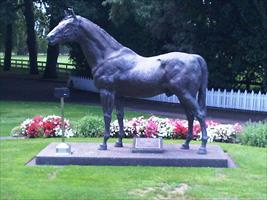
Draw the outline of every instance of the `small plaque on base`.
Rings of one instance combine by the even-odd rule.
[[[134,138],[132,152],[135,153],[162,153],[164,152],[163,147],[163,142],[162,138]]]
[[[70,155],[71,153],[71,146],[69,144],[62,142],[63,143],[59,143],[56,147],[56,152],[57,154],[66,155]]]

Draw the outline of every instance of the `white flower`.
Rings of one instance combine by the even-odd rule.
[[[70,128],[66,129],[65,128],[64,136],[68,138],[71,137],[75,136],[74,135],[74,131]],[[60,128],[56,128],[55,132],[55,136],[62,136],[62,130]]]

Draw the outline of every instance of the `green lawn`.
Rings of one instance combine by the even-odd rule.
[[[71,63],[70,59],[69,61],[69,56],[65,55],[59,55],[58,60],[59,63]],[[12,59],[18,59],[29,60],[29,57],[27,56],[16,55],[12,55]],[[46,55],[40,54],[38,54],[37,60],[40,61],[46,61]]]
[[[220,143],[221,147],[229,153],[239,166],[239,168],[231,169],[197,168],[159,167],[142,167],[138,166],[122,167],[100,166],[66,166],[62,167],[46,166],[31,167],[24,164],[28,161],[47,145],[51,142],[59,141],[59,138],[42,138],[38,139],[12,140],[0,141],[0,199],[14,200],[15,199],[22,200],[43,199],[47,200],[62,199],[66,200],[81,199],[188,199],[248,199],[267,200],[267,155],[266,148],[259,148],[246,146],[242,146],[237,144],[224,144]],[[12,102],[0,101],[1,135],[8,135],[11,128],[17,125],[27,117],[32,117],[36,115],[59,114],[59,103],[33,102]],[[101,109],[96,106],[92,106],[66,103],[66,118],[75,121],[86,115],[101,115]],[[71,138],[66,141],[75,142],[73,141],[101,142],[102,138]],[[127,112],[125,116],[130,117],[142,115],[142,113],[132,112]],[[164,143],[169,143],[178,144],[183,141],[177,140],[164,140]],[[125,142],[132,142],[132,139],[125,139]],[[115,142],[114,138],[108,142]]]
[[[138,166],[122,167],[100,166],[66,166],[62,167],[46,166],[41,166],[35,167],[25,166],[25,163],[33,157],[43,148],[51,142],[60,140],[59,139],[33,139],[9,141],[1,141],[0,146],[1,150],[0,183],[0,200],[8,199],[12,200],[17,199],[49,199],[53,200],[58,199],[70,200],[77,199],[163,199],[162,196],[166,199],[201,199],[250,199],[265,200],[267,191],[266,160],[266,149],[238,145],[236,144],[221,144],[222,147],[229,152],[239,166],[239,168],[232,169],[198,168],[154,167],[142,167]],[[67,141],[90,141],[101,142],[101,139],[88,139],[72,138]],[[182,185],[187,187],[182,187],[184,194],[175,191],[175,187]],[[166,143],[177,143],[180,141],[170,140],[165,140]],[[114,142],[115,138],[110,140]],[[132,140],[126,140],[128,143]]]
[[[73,64],[71,60],[70,61],[69,56],[65,55],[59,55],[57,62],[63,64],[59,64],[58,67],[64,69],[65,71],[66,66],[65,64]],[[27,62],[29,59],[29,57],[28,56],[20,55],[12,55],[12,59],[26,60]],[[42,54],[38,54],[37,60],[45,62],[46,60],[46,55]],[[27,69],[26,64],[24,61],[24,67],[21,73],[25,73],[25,69]],[[76,68],[72,65],[69,65],[68,68],[69,69],[73,69]],[[3,58],[4,56],[4,55],[0,53],[0,58]],[[11,71],[17,71],[19,70],[15,68]],[[12,66],[15,66],[15,64],[12,64]],[[40,65],[41,66],[40,62],[38,65]],[[11,62],[16,62],[14,61],[13,61]],[[19,61],[18,63],[20,63]],[[43,66],[45,66],[44,64]]]

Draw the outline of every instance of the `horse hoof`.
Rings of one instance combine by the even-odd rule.
[[[187,144],[182,144],[181,149],[188,150],[189,149],[189,145]]]
[[[107,145],[105,145],[101,144],[98,149],[99,150],[107,150]]]
[[[207,154],[207,152],[206,148],[200,147],[197,153],[200,154],[205,155],[203,154]]]
[[[116,142],[114,146],[117,147],[123,147],[123,143],[121,142]]]

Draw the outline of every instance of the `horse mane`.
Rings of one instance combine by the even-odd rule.
[[[87,32],[88,27],[92,29],[98,33],[101,38],[102,41],[105,40],[105,43],[110,45],[113,49],[117,49],[117,50],[122,48],[125,47],[121,44],[109,34],[103,29],[99,26],[91,21],[83,17],[79,16],[77,16],[77,17],[79,21],[80,25],[85,32]]]

